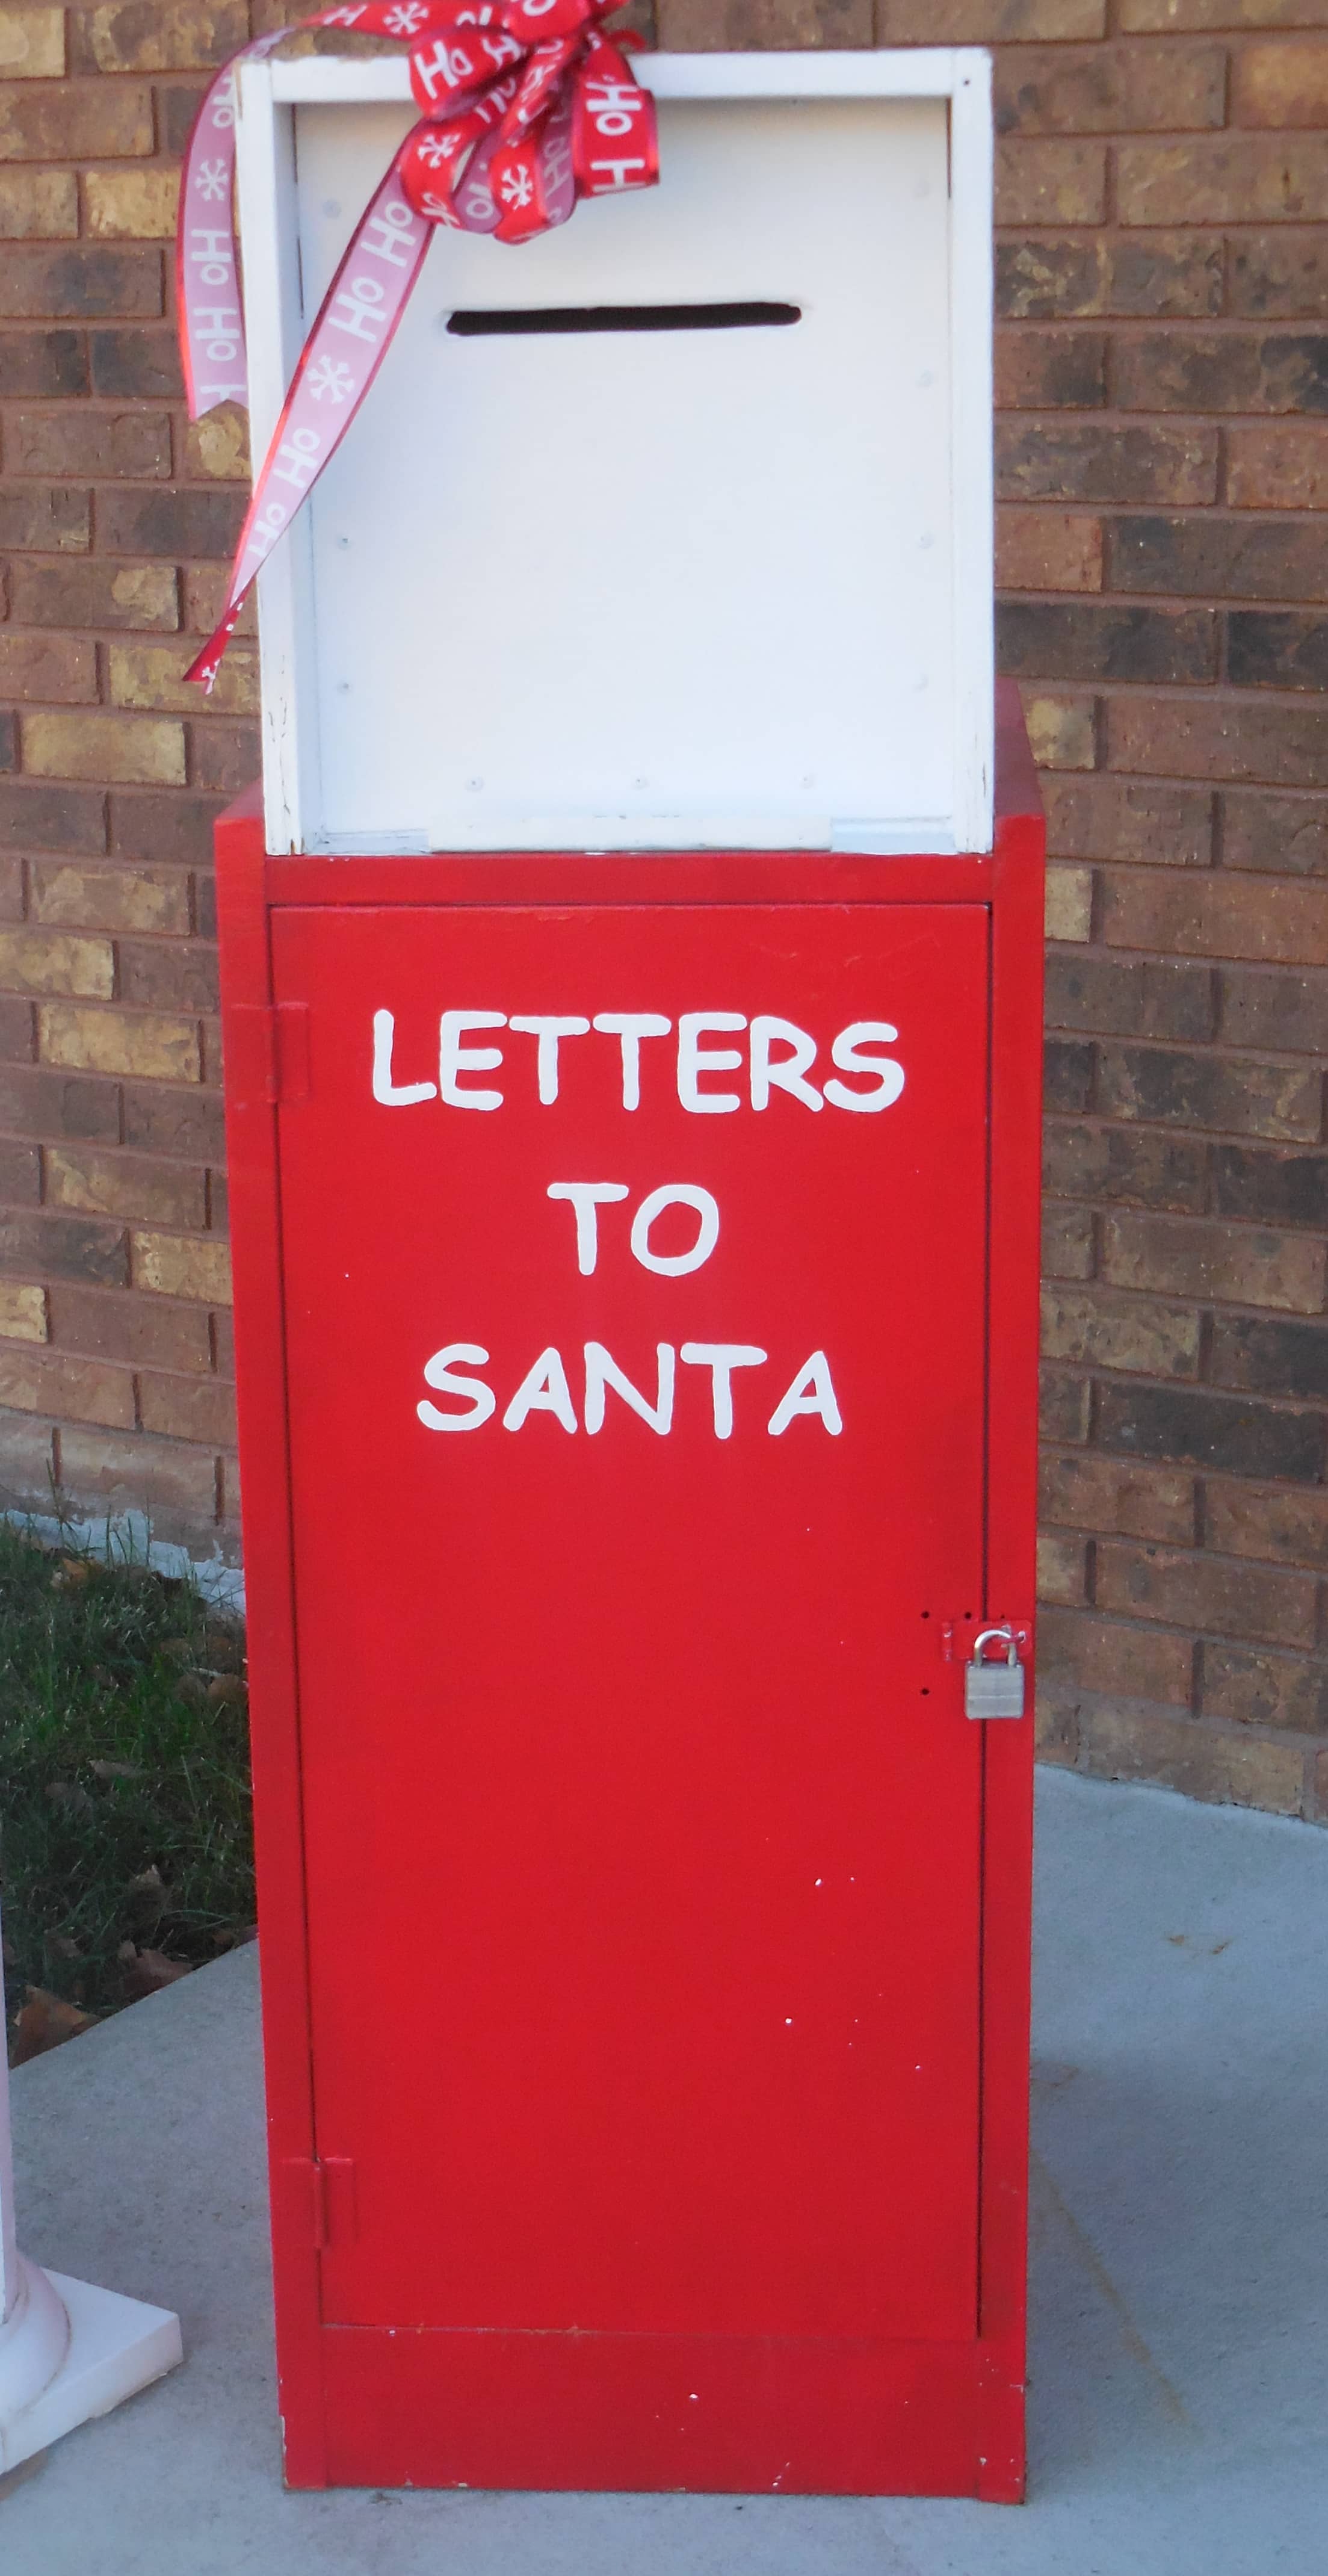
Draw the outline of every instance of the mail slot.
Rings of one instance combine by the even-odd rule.
[[[440,230],[372,395],[260,583],[265,777],[217,829],[281,2407],[290,2484],[1021,2494],[1042,831],[1017,701],[992,696],[986,58],[887,53],[634,58],[658,100],[662,184],[518,248]],[[353,223],[410,123],[403,65],[309,60],[253,64],[241,75],[240,170],[253,393],[260,446]]]

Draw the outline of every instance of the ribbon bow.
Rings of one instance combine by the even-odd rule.
[[[422,113],[358,223],[303,347],[241,531],[221,622],[185,675],[210,693],[248,590],[353,422],[399,326],[437,224],[520,244],[567,220],[581,197],[613,195],[657,184],[659,169],[654,102],[599,24],[622,0],[494,0],[458,7],[455,0],[362,0],[300,20],[299,26],[349,28],[409,43],[411,88]],[[185,154],[176,247],[179,325],[190,419],[200,418],[222,401],[247,399],[247,368],[232,210],[239,63],[265,58],[292,29],[250,43],[217,78],[204,96]]]

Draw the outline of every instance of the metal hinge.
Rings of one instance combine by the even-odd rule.
[[[358,2235],[354,2161],[346,2157],[284,2159],[285,2174],[303,2195],[313,2249],[319,2253],[344,2247]]]
[[[308,1099],[310,1088],[309,1059],[309,1006],[296,1001],[272,1005],[234,1004],[226,1014],[225,1033],[233,1101],[242,1106],[292,1106]]]

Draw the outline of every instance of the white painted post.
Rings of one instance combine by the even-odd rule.
[[[179,2319],[171,2312],[49,2272],[23,2258],[17,2247],[6,2052],[0,2046],[0,2474],[12,2469],[77,2425],[106,2412],[172,2368],[183,2357]]]

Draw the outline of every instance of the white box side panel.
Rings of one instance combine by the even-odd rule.
[[[823,836],[827,818],[931,818],[942,839],[958,809],[947,101],[934,98],[663,104],[664,187],[649,195],[581,208],[567,229],[516,252],[448,233],[436,240],[396,347],[312,506],[313,608],[303,638],[321,740],[321,812],[305,839],[471,846],[583,840],[598,815],[617,839],[670,837],[672,819],[705,816],[707,834]],[[410,119],[388,105],[297,108],[297,187],[306,318],[315,310],[352,224]],[[752,300],[797,303],[804,319],[789,329],[458,339],[445,328],[453,308]]]

